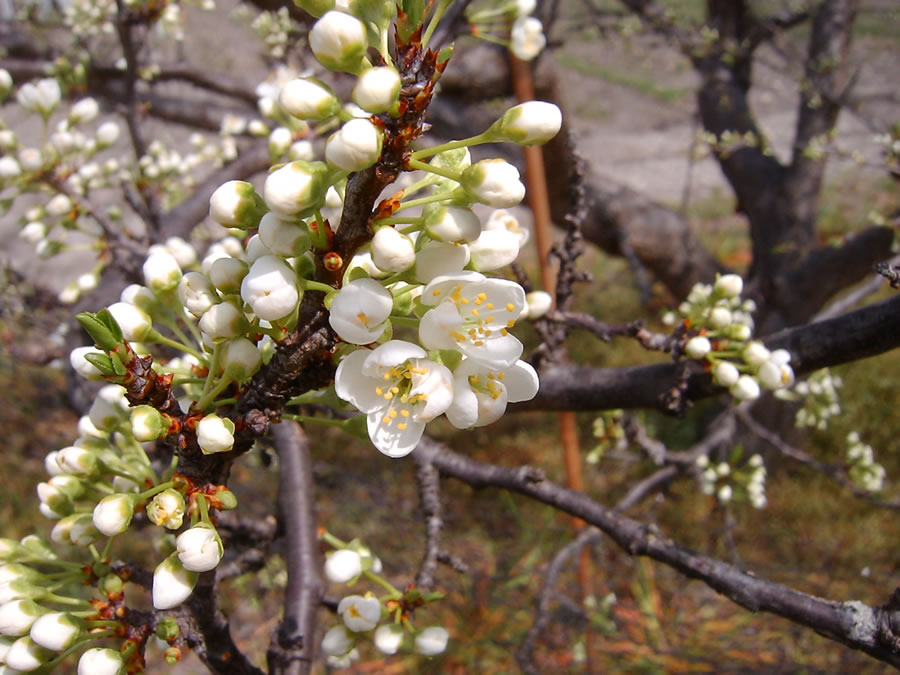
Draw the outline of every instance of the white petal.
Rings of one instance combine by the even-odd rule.
[[[457,372],[454,381],[454,395],[452,403],[446,412],[446,416],[452,425],[460,429],[467,429],[475,426],[478,419],[478,400],[468,383],[468,375]]]
[[[477,272],[466,271],[458,274],[444,275],[436,277],[427,284],[422,294],[422,303],[428,305],[436,305],[446,298],[452,288],[460,284],[465,287],[466,285],[485,280],[485,276]]]
[[[376,381],[362,372],[363,365],[372,352],[363,349],[351,353],[345,357],[338,366],[335,376],[335,391],[338,397],[349,402],[362,412],[369,413],[384,408],[386,403],[382,396],[377,395],[375,391]]]
[[[496,398],[485,392],[475,392],[478,403],[478,419],[474,426],[479,427],[488,425],[496,421],[502,417],[505,412],[507,405],[507,395],[505,389],[500,388]]]
[[[385,424],[383,412],[377,411],[369,414],[367,418],[367,427],[370,438],[378,450],[391,457],[397,458],[405,456],[412,452],[418,443],[425,429],[425,424],[409,419],[404,429],[399,429],[399,424],[396,420],[392,420],[391,424]]]
[[[495,368],[502,369],[512,366],[521,356],[523,349],[522,343],[512,335],[497,335],[485,340],[482,340],[480,346],[468,341],[458,343],[458,348],[463,354],[484,364]]]
[[[413,372],[411,380],[412,386],[410,395],[422,394],[426,395],[425,405],[415,413],[415,419],[420,422],[428,422],[445,412],[451,404],[453,399],[453,375],[445,366],[429,360],[417,359],[411,363],[419,372]]]
[[[425,314],[420,321],[419,328],[419,338],[421,343],[429,349],[458,349],[459,345],[450,333],[459,333],[462,325],[462,318],[453,302],[447,302],[439,305]]]
[[[415,344],[400,340],[391,340],[372,351],[363,367],[363,373],[372,376],[379,376],[378,367],[392,367],[414,358],[424,358],[427,354],[422,348]]]
[[[509,402],[515,402],[525,401],[534,398],[539,388],[539,379],[535,370],[529,363],[519,360],[509,369],[505,371],[504,378],[502,382],[507,391]]]
[[[329,315],[329,324],[342,340],[351,344],[362,345],[367,345],[377,340],[383,333],[387,326],[387,322],[382,322],[371,327],[362,325],[357,321],[355,321],[333,313]]]

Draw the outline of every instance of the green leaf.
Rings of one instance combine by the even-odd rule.
[[[111,376],[125,374],[123,373],[117,373],[114,360],[107,355],[95,354],[87,354],[84,358],[106,376]]]
[[[86,313],[79,313],[76,317],[79,323],[89,335],[98,348],[106,352],[113,351],[122,340],[121,331],[116,323],[114,332],[100,317],[100,313],[94,314]]]

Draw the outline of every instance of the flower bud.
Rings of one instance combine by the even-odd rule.
[[[311,142],[305,139],[301,139],[294,142],[288,150],[288,158],[293,161],[296,160],[303,160],[310,161],[314,159],[315,152]]]
[[[211,414],[202,418],[197,424],[196,430],[197,440],[203,454],[211,454],[230,451],[233,447],[235,427],[233,421],[227,418],[221,418],[215,414]]]
[[[81,447],[73,446],[68,446],[58,451],[56,457],[57,462],[60,467],[65,473],[72,474],[90,475],[96,471],[99,465],[98,459],[94,453]]]
[[[456,206],[438,205],[429,205],[422,211],[426,230],[433,239],[446,242],[474,242],[482,233],[482,225],[478,216],[470,209]]]
[[[269,212],[260,220],[258,236],[262,242],[272,254],[285,257],[295,257],[303,254],[311,247],[311,240],[309,231],[305,224],[284,220],[274,213]]]
[[[0,180],[10,180],[21,175],[22,171],[17,161],[13,157],[5,156],[0,159]]]
[[[265,211],[265,205],[261,197],[257,194],[253,185],[245,181],[231,180],[218,187],[210,198],[209,216],[216,222],[226,227],[237,227],[243,229],[256,227]]]
[[[416,635],[415,640],[416,651],[425,656],[435,656],[440,654],[446,649],[449,638],[449,634],[443,627],[433,626],[424,629]]]
[[[66,194],[57,194],[46,203],[45,207],[46,213],[51,216],[60,217],[67,215],[71,212],[73,204],[71,199]]]
[[[278,100],[280,107],[288,114],[301,120],[323,120],[335,115],[340,111],[342,105],[329,86],[314,78],[299,78],[287,82],[281,89]]]
[[[343,598],[338,605],[338,612],[341,616],[347,629],[353,632],[363,632],[371,630],[377,625],[381,617],[381,606],[379,600],[373,597],[365,597],[358,595],[352,595]]]
[[[114,536],[126,531],[134,514],[134,498],[127,494],[113,494],[103,498],[94,509],[92,519],[94,525],[98,531],[107,536]]]
[[[132,409],[130,419],[132,433],[138,442],[146,442],[153,441],[168,434],[169,429],[169,425],[164,416],[156,409],[148,405],[141,405]]]
[[[367,48],[367,44],[365,28],[361,21],[348,14],[334,10],[326,13],[316,22],[309,34],[309,45],[318,61],[330,70],[350,72],[356,72],[360,67]]]
[[[488,129],[487,134],[499,141],[513,142],[523,146],[544,144],[558,134],[561,124],[561,113],[558,107],[554,104],[541,101],[528,101],[510,109]]]
[[[100,125],[96,132],[96,143],[100,148],[110,146],[116,142],[119,136],[120,132],[118,124],[112,121],[107,121]]]
[[[182,277],[182,271],[176,259],[169,253],[162,248],[150,254],[143,265],[143,273],[146,286],[158,294],[173,290],[177,287]]]
[[[733,397],[739,400],[754,400],[760,396],[760,389],[758,384],[755,379],[747,375],[741,375],[735,384],[730,387],[730,392]]]
[[[200,330],[214,342],[218,342],[242,335],[248,330],[249,324],[243,312],[230,302],[222,302],[212,306],[203,314],[198,323]]]
[[[99,113],[99,106],[95,99],[89,97],[80,100],[71,107],[68,118],[69,124],[73,126],[85,122],[89,122],[96,118]]]
[[[264,186],[264,200],[270,210],[285,218],[291,218],[304,211],[320,205],[328,188],[328,167],[325,163],[299,160],[290,163],[270,173],[266,179]]]
[[[171,529],[177,529],[181,527],[185,510],[185,503],[183,495],[174,489],[170,488],[155,496],[146,508],[148,519],[156,525]]]
[[[196,263],[197,259],[197,253],[193,246],[187,241],[180,237],[174,236],[166,239],[164,245],[165,249],[173,256],[182,269]]]
[[[528,309],[528,318],[533,319],[537,319],[545,315],[552,308],[553,302],[553,297],[545,291],[537,290],[526,294],[526,302]]]
[[[296,276],[293,269],[281,258],[267,254],[254,262],[241,284],[241,298],[250,305],[255,315],[263,320],[272,321],[284,318],[295,310],[301,297],[296,284]]]
[[[497,229],[489,230],[485,229],[481,234],[478,239],[469,245],[472,267],[476,270],[482,272],[497,270],[513,262],[518,255],[520,248],[520,241],[519,236],[509,231]]]
[[[141,342],[148,338],[153,330],[152,322],[149,316],[141,309],[134,305],[122,302],[111,304],[108,309],[119,326],[125,339],[131,342]]]
[[[13,80],[7,69],[0,69],[0,102],[7,96],[11,89],[13,84]]]
[[[30,636],[35,643],[47,649],[59,652],[64,651],[74,644],[81,634],[81,625],[79,621],[70,615],[59,612],[51,612],[42,616],[35,621],[30,630]]]
[[[14,641],[5,657],[6,666],[17,672],[29,672],[37,669],[46,662],[51,660],[56,654],[50,650],[36,643],[29,635]]]
[[[198,573],[185,569],[177,553],[173,553],[157,566],[154,572],[152,591],[153,608],[160,610],[170,609],[180,604],[189,597],[198,579]]]
[[[105,356],[104,352],[91,346],[86,346],[73,349],[70,355],[70,363],[72,367],[80,376],[92,381],[104,381],[103,373],[99,370],[93,364],[86,360],[85,356],[90,355]]]
[[[68,526],[68,541],[74,545],[84,547],[94,543],[102,537],[102,534],[94,527],[91,514],[79,514],[73,520],[70,526]]]
[[[353,101],[364,110],[370,113],[380,113],[389,111],[397,102],[401,86],[401,79],[398,72],[392,67],[387,66],[371,68],[362,73],[359,77],[352,94]]]
[[[194,317],[199,318],[215,304],[219,303],[221,299],[209,278],[202,273],[194,272],[187,272],[179,282],[177,291],[179,301]]]
[[[329,656],[342,656],[348,653],[352,647],[354,639],[345,626],[339,625],[333,627],[327,631],[323,637],[321,645],[322,652]]]
[[[692,359],[700,359],[705,357],[711,351],[712,347],[709,339],[703,336],[695,336],[688,341],[685,347],[685,352],[688,357]]]
[[[127,416],[127,402],[125,398],[125,389],[119,385],[112,384],[103,387],[98,391],[88,414],[89,418],[96,427],[105,431],[113,431]]]
[[[18,103],[27,110],[38,113],[46,119],[54,111],[61,99],[61,90],[56,78],[46,78],[33,82],[28,82],[19,88],[16,98]]]
[[[744,361],[753,366],[760,366],[764,363],[769,360],[771,353],[761,342],[755,341],[748,343],[742,353]]]
[[[378,340],[387,328],[386,322],[393,308],[394,301],[390,292],[373,279],[363,278],[353,280],[344,286],[334,297],[330,310],[329,323],[341,339],[352,344],[368,344]]]
[[[65,491],[54,485],[48,482],[42,482],[37,485],[37,493],[41,503],[61,517],[72,513],[73,507],[72,502],[69,496]]]
[[[121,654],[116,650],[105,648],[92,648],[85,651],[79,659],[78,666],[77,675],[124,675],[127,671]]]
[[[178,536],[176,543],[177,554],[185,569],[194,572],[204,572],[214,569],[220,561],[224,551],[223,547],[215,529],[210,525],[199,523]]]
[[[349,549],[342,549],[334,552],[327,558],[324,568],[325,574],[329,581],[335,583],[344,584],[359,576],[362,572],[362,562],[358,553]]]
[[[120,298],[121,302],[136,306],[145,312],[151,312],[157,305],[157,299],[154,293],[149,289],[138,284],[131,284],[121,291]]]
[[[0,608],[0,634],[10,636],[21,636],[27,634],[34,622],[47,611],[29,599],[19,599],[3,604]]]
[[[542,50],[546,44],[546,38],[543,33],[542,23],[536,18],[528,16],[521,16],[514,21],[511,31],[511,50],[516,57],[525,61],[529,61],[535,58]]]
[[[382,145],[382,131],[367,119],[354,119],[347,122],[327,140],[325,151],[326,160],[331,164],[347,172],[359,171],[369,167],[376,162],[381,153]]]
[[[411,239],[392,227],[382,227],[375,234],[371,243],[371,253],[373,262],[380,270],[391,273],[398,273],[410,268],[416,261],[415,247]]]
[[[728,298],[738,297],[741,293],[743,288],[743,280],[739,275],[733,274],[719,276],[714,285],[715,291],[722,296]]]
[[[270,155],[276,157],[280,157],[288,151],[293,141],[293,136],[291,131],[286,127],[281,126],[276,128],[269,134],[268,145]]]
[[[514,206],[521,202],[525,193],[525,188],[519,179],[519,173],[517,169],[503,159],[487,159],[474,164],[463,171],[459,183],[474,200],[497,208],[506,208]]]
[[[727,308],[721,307],[715,307],[710,311],[709,318],[709,323],[712,327],[720,329],[727,327],[732,323],[732,314]]]
[[[391,655],[396,654],[402,643],[404,635],[402,627],[396,624],[386,624],[378,627],[374,634],[373,639],[375,647],[381,652],[387,655]]]
[[[730,387],[738,381],[740,374],[737,368],[731,362],[723,361],[716,364],[713,370],[713,377],[716,384],[725,387]]]
[[[262,364],[262,359],[258,348],[249,339],[238,337],[225,343],[222,355],[222,364],[225,375],[236,381],[242,381],[254,375]]]
[[[249,270],[249,265],[245,262],[236,258],[225,257],[217,259],[213,262],[209,269],[208,275],[215,288],[225,294],[235,294],[239,293],[242,280]]]

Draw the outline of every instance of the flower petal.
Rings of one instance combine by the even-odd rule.
[[[367,414],[367,429],[371,440],[378,450],[391,457],[397,458],[405,456],[412,452],[418,443],[425,429],[425,424],[411,419],[404,423],[399,423],[393,420],[388,424],[384,423],[384,416],[383,411],[377,411]],[[401,424],[405,424],[404,428],[400,428]]]
[[[412,343],[400,340],[391,340],[370,352],[362,368],[364,373],[370,376],[381,376],[377,368],[392,367],[414,358],[425,358],[426,352],[420,347]]]
[[[344,357],[339,365],[335,374],[335,391],[338,397],[349,402],[362,412],[371,413],[385,407],[386,403],[383,397],[377,394],[375,389],[378,384],[376,380],[363,372],[363,367],[367,359],[371,356],[372,352],[362,349],[353,352]]]
[[[505,371],[503,383],[506,388],[509,402],[517,402],[529,400],[535,397],[539,387],[539,380],[536,370],[528,363],[519,359],[512,367]]]

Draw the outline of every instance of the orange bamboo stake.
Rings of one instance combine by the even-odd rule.
[[[552,221],[542,150],[540,146],[527,146],[523,148],[526,164],[526,182],[529,205],[533,211],[542,287],[555,298],[556,284],[555,273],[549,263]],[[570,411],[558,413],[561,440],[568,488],[584,492],[584,482],[575,413]],[[530,64],[510,55],[514,91],[517,99],[521,102],[533,100],[535,96]],[[586,546],[582,551],[579,561],[578,576],[584,598],[592,597],[593,593],[593,575],[590,551]],[[586,635],[586,650],[588,667],[591,661],[591,643],[589,631]],[[581,519],[573,518],[572,523],[576,532],[586,525]]]

